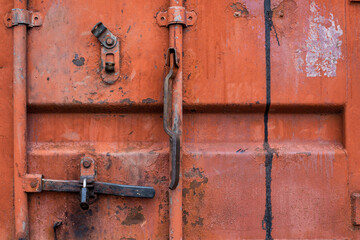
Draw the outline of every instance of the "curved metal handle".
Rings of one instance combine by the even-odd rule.
[[[176,52],[175,48],[169,48],[167,55],[167,64],[170,68],[169,72],[164,79],[164,98],[163,121],[163,125],[165,132],[169,135],[170,139],[171,169],[171,181],[169,187],[172,190],[176,189],[179,182],[180,168],[180,135],[178,132],[178,127],[176,123],[172,129],[170,126],[171,122],[170,124],[169,106],[171,106],[172,94],[171,88],[169,90],[169,85],[170,79],[174,77],[174,68],[178,66],[178,61]]]

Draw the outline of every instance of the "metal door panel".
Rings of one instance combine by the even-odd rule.
[[[14,30],[0,29],[5,43],[1,45],[0,64],[0,109],[4,116],[0,118],[0,160],[1,164],[0,239],[54,239],[323,239],[359,239],[360,208],[353,199],[360,189],[358,142],[359,98],[359,2],[350,0],[272,0],[240,1],[184,0],[185,11],[196,17],[191,26],[177,22],[170,30],[160,26],[157,14],[174,8],[175,0],[125,1],[80,1],[31,0],[27,5],[21,0],[14,0],[14,8],[25,8],[41,13],[42,25],[38,27],[13,26]],[[85,156],[93,157],[96,165],[96,181],[130,185],[153,186],[156,192],[154,199],[140,199],[102,195],[85,211],[79,207],[79,194],[46,192],[26,193],[23,173],[41,174],[48,179],[79,179],[80,159]],[[181,145],[181,171],[179,187],[169,191],[169,139],[163,128],[163,78],[166,53],[179,47],[179,71],[172,83],[174,95],[172,116],[179,120],[178,132]],[[101,44],[91,32],[92,27],[101,20],[120,42],[120,78],[112,85],[101,80]],[[13,7],[9,1],[2,1],[0,12],[4,15]],[[10,52],[12,32],[14,32],[14,55]],[[10,76],[13,69],[13,88]]]
[[[29,51],[28,55],[29,69],[29,94],[28,101],[31,107],[35,106],[49,108],[59,105],[70,107],[78,106],[82,107],[110,106],[116,108],[120,106],[151,104],[159,102],[162,97],[162,81],[164,61],[164,55],[167,45],[167,29],[159,28],[154,17],[158,11],[166,6],[167,1],[163,0],[143,1],[107,1],[105,5],[97,1],[39,1],[30,1],[30,7],[44,13],[42,27],[29,32]],[[120,42],[121,66],[119,79],[112,85],[105,84],[100,78],[100,44],[91,31],[94,25],[101,20],[117,37]]]
[[[265,152],[263,148],[263,114],[231,114],[201,113],[199,114],[186,114],[184,120],[184,135],[185,145],[183,163],[183,208],[184,239],[261,239],[263,235],[262,222],[265,210],[265,195],[265,187],[264,182],[266,170],[264,163]],[[350,216],[349,201],[347,194],[347,155],[343,148],[343,121],[341,113],[323,114],[309,113],[296,116],[292,114],[274,113],[269,120],[269,134],[272,147],[275,151],[273,162],[272,179],[272,210],[275,217],[273,223],[277,228],[273,230],[273,236],[286,239],[329,238],[342,238],[347,235],[347,220]]]
[[[0,109],[1,114],[0,119],[0,166],[0,174],[1,178],[0,185],[1,192],[0,197],[0,220],[1,224],[0,229],[0,237],[3,239],[12,239],[14,231],[13,186],[13,146],[13,128],[12,115],[13,107],[12,94],[13,90],[12,85],[12,74],[13,68],[12,49],[13,45],[12,42],[13,36],[12,32],[7,30],[5,26],[0,29],[1,38],[0,51],[0,102],[1,100]],[[5,0],[0,0],[0,15],[4,16],[7,11],[12,8],[12,2]]]
[[[199,0],[186,2],[187,9],[193,9],[199,13],[197,24],[185,32],[184,43],[185,58],[184,65],[184,101],[189,104],[224,104],[254,105],[258,103],[264,104],[266,93],[265,85],[264,16],[264,1],[236,1]],[[272,106],[280,108],[291,104],[310,106],[324,104],[338,106],[345,103],[346,93],[346,69],[345,6],[342,0],[323,1],[319,0],[311,1],[278,0],[272,1],[273,19],[280,45],[279,47],[273,30],[271,34],[272,55],[271,60],[272,88]],[[333,71],[319,71],[319,77],[308,77],[313,71],[307,70],[307,66],[317,66],[332,70],[336,69],[335,76],[328,77],[325,73],[329,74]],[[312,42],[312,35],[325,35],[325,43],[319,46]],[[320,56],[312,61],[307,53],[312,51]],[[328,64],[324,58],[330,58],[337,64]],[[337,58],[337,52],[341,52],[341,57]],[[315,10],[311,11],[311,2]],[[325,18],[320,24],[319,18]]]
[[[168,178],[168,155],[166,151],[165,133],[163,133],[160,116],[155,114],[30,114],[28,119],[29,125],[29,150],[29,172],[42,174],[48,179],[77,179],[79,174],[79,160],[83,155],[93,157],[95,161],[98,181],[129,185],[154,186],[156,193],[155,199],[151,200],[124,198],[105,195],[101,195],[88,211],[82,210],[79,206],[79,198],[77,194],[65,193],[39,193],[31,194],[29,199],[30,233],[30,237],[36,239],[48,239],[54,237],[54,231],[52,227],[56,222],[63,222],[56,234],[59,239],[111,239],[115,238],[152,239],[166,239],[168,235],[168,196],[167,192]]]

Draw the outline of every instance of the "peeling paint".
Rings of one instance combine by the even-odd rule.
[[[305,69],[307,77],[318,77],[323,76],[332,77],[336,77],[336,72],[338,60],[342,57],[341,48],[342,42],[339,38],[343,35],[343,31],[340,26],[336,24],[333,14],[329,13],[329,18],[320,15],[320,9],[313,0],[310,5],[309,29],[307,35],[306,45],[304,50],[306,54],[305,62],[301,57],[302,49],[298,49],[296,55],[296,68],[298,72],[303,72],[303,64],[306,63]]]

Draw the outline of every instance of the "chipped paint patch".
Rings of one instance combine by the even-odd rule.
[[[306,46],[302,49],[298,49],[296,53],[296,70],[299,72],[303,72],[304,66],[305,63],[305,70],[307,77],[318,77],[323,76],[332,77],[336,77],[336,72],[338,60],[342,57],[341,48],[342,42],[339,38],[343,35],[343,31],[340,26],[336,24],[333,14],[329,13],[329,18],[320,15],[320,9],[313,0],[310,5],[309,29],[307,35]],[[302,57],[303,50],[306,54],[305,61]]]

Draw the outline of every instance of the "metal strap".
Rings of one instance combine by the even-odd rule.
[[[10,28],[11,27],[19,25],[26,25],[29,27],[37,27],[42,25],[42,18],[39,12],[35,12],[24,9],[14,8],[9,12],[5,15],[4,20],[6,26]]]

